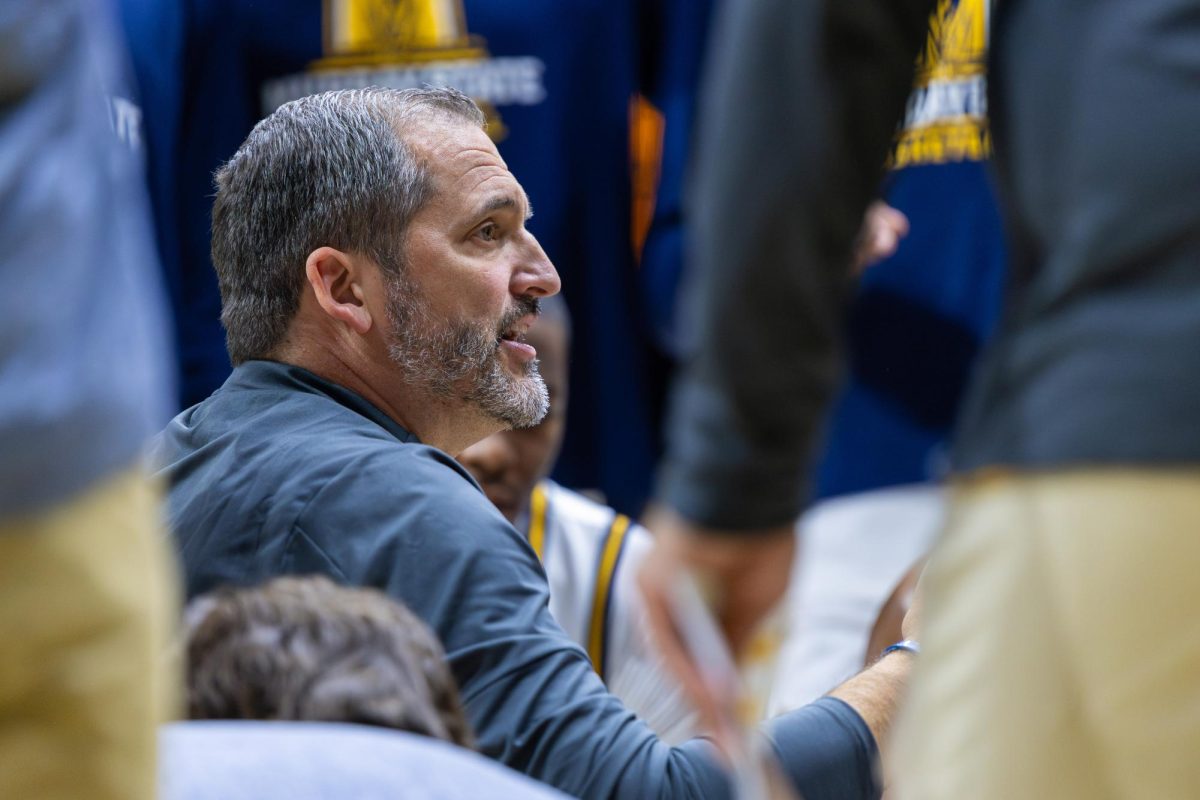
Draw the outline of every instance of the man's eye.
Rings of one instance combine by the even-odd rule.
[[[494,223],[488,223],[477,229],[477,235],[483,240],[489,242],[499,239],[499,227]]]

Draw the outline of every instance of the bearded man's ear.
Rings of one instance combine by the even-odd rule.
[[[331,317],[345,324],[360,335],[368,332],[372,324],[372,318],[365,302],[363,264],[348,253],[329,247],[320,247],[310,253],[305,266],[307,280],[321,309]]]

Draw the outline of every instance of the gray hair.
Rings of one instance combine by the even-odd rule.
[[[289,102],[258,123],[234,156],[215,173],[217,192],[213,208],[211,254],[219,283],[228,351],[233,364],[267,356],[280,345],[297,310],[304,283],[304,265],[310,252],[322,246],[369,255],[387,271],[399,273],[404,232],[413,216],[429,201],[433,188],[428,166],[416,157],[403,136],[416,119],[486,125],[484,114],[469,97],[451,88],[390,89],[368,88],[321,93]]]

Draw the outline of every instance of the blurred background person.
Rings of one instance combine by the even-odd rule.
[[[564,485],[598,490],[611,505],[628,515],[640,514],[660,449],[662,404],[676,340],[675,288],[682,268],[681,187],[693,128],[695,95],[712,0],[391,0],[261,0],[257,2],[120,0],[139,76],[144,86],[151,183],[166,277],[174,305],[183,408],[200,401],[218,387],[231,371],[219,320],[220,302],[209,250],[211,175],[234,152],[256,122],[286,100],[324,90],[368,86],[454,85],[491,109],[491,132],[513,173],[520,175],[537,211],[530,227],[562,274],[565,298],[577,322],[571,377],[577,395],[556,476]]]
[[[866,636],[890,591],[910,565],[930,548],[943,521],[944,493],[941,484],[948,470],[948,442],[973,364],[995,326],[1003,292],[1005,245],[989,169],[991,138],[986,115],[986,58],[991,0],[939,0],[930,18],[929,33],[916,58],[914,84],[888,160],[883,197],[906,222],[893,252],[863,271],[843,320],[844,370],[813,464],[812,498],[798,530],[799,550],[788,602],[794,634],[783,648],[770,707],[775,711],[804,704],[861,667]],[[855,261],[863,263],[861,233]]]
[[[725,4],[715,23],[702,116],[715,122],[698,137],[696,179],[691,189],[689,296],[684,306],[691,323],[683,367],[673,390],[667,452],[659,473],[658,504],[646,520],[657,541],[642,577],[650,620],[687,690],[695,697],[708,724],[716,725],[721,713],[672,631],[669,593],[684,566],[710,588],[714,612],[735,654],[744,651],[760,622],[784,597],[797,558],[795,524],[815,489],[811,471],[828,405],[844,369],[840,346],[844,316],[857,273],[866,260],[854,255],[862,215],[879,191],[887,152],[913,81],[915,57],[928,35],[929,3],[920,4],[922,23],[909,25],[913,2],[894,13],[869,3],[788,5],[779,0]],[[869,70],[857,61],[866,50],[872,53]],[[842,104],[839,93],[861,92]]]
[[[989,107],[1011,262],[1004,318],[970,385],[952,450],[953,483],[946,529],[924,575],[924,651],[898,742],[902,797],[1191,797],[1200,781],[1193,754],[1200,741],[1197,623],[1193,606],[1200,442],[1190,421],[1200,390],[1195,342],[1200,333],[1200,206],[1192,189],[1200,178],[1200,145],[1192,133],[1200,119],[1194,75],[1200,32],[1194,1],[1156,0],[1139,4],[999,3],[995,10]],[[818,420],[836,374],[843,264],[852,244],[852,222],[869,201],[933,3],[799,3],[765,0],[730,5],[728,38],[719,50],[714,95],[731,124],[706,146],[697,230],[707,233],[700,254],[700,340],[677,400],[672,455],[666,477],[655,586],[684,564],[706,571],[721,592],[718,610],[732,641],[741,642],[787,580],[776,557],[790,548],[786,522],[797,513]],[[764,170],[763,154],[783,153],[776,169]],[[1047,47],[1072,30],[1072,48]],[[756,191],[743,191],[749,174],[763,178]]]
[[[593,666],[610,690],[667,742],[675,745],[699,734],[695,712],[661,662],[651,642],[635,580],[636,569],[652,544],[649,532],[628,517],[549,478],[563,438],[569,398],[568,371],[572,321],[560,295],[542,300],[542,313],[525,338],[538,352],[539,367],[549,394],[550,412],[535,428],[498,432],[464,450],[458,458],[479,482],[488,497],[514,526],[525,535],[545,568],[550,588],[550,610],[565,632],[589,653]]]
[[[139,462],[140,447],[168,412],[167,336],[149,213],[144,194],[138,111],[114,11],[108,3],[74,0],[5,3],[0,13],[0,183],[3,202],[0,267],[5,287],[0,309],[0,578],[0,796],[16,798],[151,798],[154,792],[155,726],[167,716],[176,687],[163,653],[175,606],[174,574],[160,531],[158,490],[149,485]]]
[[[224,587],[191,600],[186,617],[187,714],[192,719],[306,720],[352,722],[415,732],[470,748],[474,740],[441,645],[433,632],[407,608],[376,589],[338,586],[323,576],[275,578],[260,587]]]

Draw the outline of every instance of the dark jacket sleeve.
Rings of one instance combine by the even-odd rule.
[[[925,39],[932,0],[741,0],[725,4],[712,51],[689,224],[691,271],[685,310],[693,326],[684,367],[672,400],[668,447],[659,492],[662,499],[692,521],[714,528],[752,528],[783,524],[798,516],[807,488],[807,469],[822,417],[838,374],[838,348],[853,239],[881,177],[886,153],[912,84],[914,58]]]
[[[453,461],[437,451],[422,447],[418,458],[354,460],[328,475],[293,527],[284,557],[289,574],[322,573],[348,583],[375,586],[410,605],[441,637],[482,751],[515,769],[582,798],[728,798],[728,784],[707,740],[695,740],[670,748],[603,686],[582,649],[570,640],[549,614],[547,583],[535,553]],[[807,800],[874,798],[870,768],[875,746],[868,729],[853,711],[829,699],[775,720],[772,732],[786,768]]]

